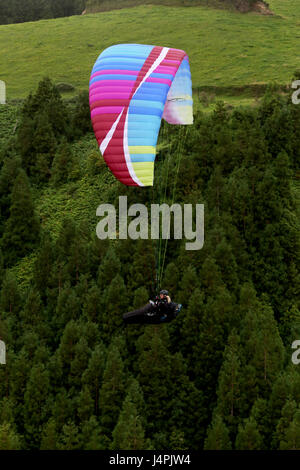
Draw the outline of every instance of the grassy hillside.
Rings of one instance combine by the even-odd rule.
[[[47,75],[57,82],[65,82],[73,84],[77,89],[87,89],[91,68],[99,53],[107,47],[115,43],[130,42],[165,45],[186,50],[190,58],[194,86],[242,86],[248,84],[276,81],[289,84],[292,75],[298,64],[299,27],[300,3],[295,0],[272,0],[269,5],[279,16],[262,16],[255,14],[242,15],[234,12],[209,9],[205,7],[182,7],[144,6],[108,12],[21,24],[0,26],[0,39],[1,61],[0,78],[6,81],[8,100],[23,97],[33,90],[41,78]]]
[[[269,4],[271,10],[277,14],[283,17],[293,18],[297,20],[298,27],[299,25],[300,5],[298,1],[299,0],[268,0],[268,4]]]

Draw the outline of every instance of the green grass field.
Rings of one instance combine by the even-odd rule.
[[[0,44],[1,58],[0,79],[7,83],[7,99],[22,98],[35,89],[39,80],[47,75],[56,82],[66,82],[75,85],[76,91],[88,88],[89,77],[94,62],[101,51],[112,44],[126,42],[164,45],[186,50],[190,58],[193,82],[193,86],[235,86],[276,81],[282,83],[290,83],[294,71],[299,68],[300,4],[299,0],[270,0],[270,6],[276,16],[263,16],[253,13],[245,15],[225,10],[215,10],[204,7],[187,7],[144,6],[101,13],[20,24],[0,26]]]

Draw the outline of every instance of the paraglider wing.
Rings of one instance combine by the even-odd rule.
[[[192,109],[192,85],[188,58],[185,52],[181,50],[164,47],[133,44],[120,44],[108,48],[101,53],[96,62],[92,71],[90,82],[90,99],[91,119],[100,150],[107,164],[115,176],[125,185],[140,186],[152,186],[156,145],[162,117],[171,124],[192,124],[193,120]]]

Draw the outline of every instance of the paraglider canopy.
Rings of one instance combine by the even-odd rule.
[[[193,124],[192,105],[192,84],[188,57],[183,50],[165,47],[134,44],[121,44],[109,47],[100,54],[93,68],[90,81],[90,99],[91,119],[100,150],[107,164],[115,176],[125,185],[140,186],[152,186],[157,140],[162,118],[172,124]]]

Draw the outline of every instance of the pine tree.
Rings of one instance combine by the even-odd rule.
[[[56,424],[54,419],[52,418],[51,417],[44,427],[43,431],[41,444],[40,449],[41,450],[57,450],[57,439]]]
[[[102,433],[100,425],[95,416],[93,415],[89,420],[83,424],[81,432],[81,447],[85,450],[108,450],[110,442]]]
[[[71,421],[68,421],[63,427],[58,444],[58,449],[61,450],[78,450],[81,448],[79,430],[75,423]]]
[[[300,450],[300,410],[298,409],[299,410],[295,411],[293,419],[285,433],[284,437],[280,443],[280,450]]]
[[[149,294],[146,288],[144,287],[140,287],[134,291],[133,300],[133,309],[136,309],[147,303],[149,300]]]
[[[77,343],[74,348],[74,355],[71,362],[70,367],[70,371],[68,379],[69,384],[74,387],[79,388],[81,384],[82,375],[86,369],[88,365],[89,360],[91,353],[90,349],[85,338],[81,337]]]
[[[86,246],[88,242],[88,238],[87,233],[84,232],[83,227],[77,226],[75,234],[70,249],[70,255],[67,266],[67,270],[71,278],[72,284],[78,284],[81,276],[85,275],[89,270],[89,254]],[[87,226],[87,224],[84,220],[84,225]]]
[[[121,265],[120,261],[115,252],[114,248],[110,245],[103,259],[99,268],[98,281],[99,286],[101,290],[109,286],[109,285],[115,277],[116,275],[120,273],[121,269]]]
[[[207,189],[207,193],[208,203],[212,210],[216,211],[217,216],[220,217],[222,208],[221,201],[223,201],[223,195],[224,179],[222,174],[222,170],[220,166],[217,166],[214,171],[208,183]]]
[[[222,357],[226,342],[227,336],[232,325],[230,325],[233,315],[233,308],[231,294],[224,288],[217,288],[208,298],[207,302],[203,305],[203,309],[199,331],[193,349],[194,357],[197,357],[196,362],[191,366],[192,368],[195,385],[200,389],[205,388],[206,392],[207,405],[211,411],[215,401],[216,385],[219,372],[222,362]]]
[[[284,348],[279,333],[272,309],[264,300],[256,304],[256,312],[249,312],[245,317],[243,323],[243,330],[241,336],[241,341],[244,345],[245,357],[245,362],[255,368],[255,372],[260,390],[264,394],[269,391],[278,373],[282,370],[284,357]]]
[[[147,443],[140,413],[142,407],[140,402],[141,398],[141,391],[136,381],[134,381],[129,389],[128,393],[123,403],[122,409],[117,423],[112,434],[113,440],[111,448],[114,450],[142,450],[147,448]],[[140,410],[137,409],[138,403]]]
[[[5,158],[0,173],[0,205],[1,209],[0,220],[0,235],[2,236],[5,227],[5,223],[9,216],[9,211],[11,204],[12,189],[17,176],[21,167],[21,161],[19,157],[15,155],[9,158]]]
[[[64,104],[57,88],[49,78],[47,77],[40,81],[36,92],[32,97],[30,102],[25,102],[23,109],[23,115],[32,115],[36,117],[42,112],[46,112],[53,131],[56,138],[60,137],[62,135],[66,135],[70,132],[68,112]]]
[[[194,363],[196,359],[197,355],[194,350],[195,340],[198,336],[200,332],[200,327],[204,309],[204,295],[197,287],[191,295],[189,299],[188,307],[185,314],[182,319],[181,323],[181,349],[184,354],[187,358],[190,365]]]
[[[51,272],[54,261],[54,247],[51,238],[47,233],[43,233],[41,241],[37,255],[34,265],[34,280],[37,287],[42,297],[45,301],[47,288],[50,287]]]
[[[231,245],[223,238],[217,245],[215,249],[215,256],[218,266],[221,271],[223,280],[226,284],[229,291],[233,293],[237,292],[239,286],[238,281],[238,274],[237,276],[238,269],[237,264]]]
[[[257,424],[257,428],[263,440],[262,449],[267,450],[271,448],[271,438],[273,429],[272,426],[272,422],[269,409],[268,403],[267,399],[257,398],[252,407],[250,417],[253,417]]]
[[[229,432],[220,415],[216,414],[213,419],[207,433],[207,438],[205,439],[204,450],[231,450],[232,446],[229,436]]]
[[[180,277],[179,270],[177,266],[174,262],[170,262],[166,267],[163,278],[162,285],[166,289],[174,296],[178,289],[178,288],[180,281]]]
[[[106,358],[106,352],[102,342],[95,347],[89,360],[88,366],[82,376],[82,383],[87,385],[89,388],[91,396],[94,402],[94,413],[97,417],[99,414],[99,396],[100,388],[102,383],[102,379],[104,371]]]
[[[77,406],[77,414],[81,424],[82,423],[83,423],[91,418],[93,411],[94,404],[88,387],[86,385],[81,391],[78,397]]]
[[[144,334],[137,340],[138,366],[139,372],[137,378],[142,389],[146,405],[145,412],[145,416],[147,420],[147,430],[150,434],[157,430],[164,432],[167,424],[167,421],[171,414],[172,410],[171,404],[172,394],[171,367],[172,367],[171,356],[166,345],[168,341],[167,332],[160,330],[156,326],[146,328]]]
[[[29,115],[25,114],[18,128],[17,135],[17,142],[16,146],[21,156],[23,169],[25,170],[27,174],[30,174],[34,166],[35,162],[35,152],[33,140],[33,136],[35,131],[35,123],[32,115],[28,114]],[[30,94],[27,100],[28,104],[31,101],[32,97]]]
[[[67,215],[62,221],[58,239],[57,240],[55,245],[56,257],[56,261],[65,263],[72,253],[71,248],[74,240],[77,234],[76,231],[76,225],[73,218]]]
[[[191,449],[196,450],[203,446],[205,429],[209,419],[207,408],[205,404],[205,394],[197,389],[195,385],[190,379],[188,374],[189,370],[180,351],[171,356],[171,366],[170,379],[171,383],[170,396],[170,409],[168,421],[170,429],[176,429],[176,434],[179,440],[178,445]],[[170,435],[168,439],[169,447],[171,444]]]
[[[297,409],[297,403],[293,400],[289,398],[286,402],[281,411],[281,417],[276,427],[276,430],[273,435],[273,448],[278,449],[281,445],[281,441],[283,445],[289,426],[292,422]]]
[[[192,294],[194,290],[194,289],[198,287],[199,281],[195,268],[192,266],[188,266],[184,273],[183,273],[180,285],[180,292],[179,290],[178,296],[176,296],[177,301],[185,306],[186,306],[187,300]]]
[[[49,374],[43,365],[40,364],[33,366],[26,387],[24,398],[24,424],[27,442],[30,442],[30,447],[33,448],[36,446],[40,447],[41,435],[42,426],[49,413],[48,404],[47,402],[49,397],[48,393],[49,389]]]
[[[123,362],[119,351],[116,346],[112,346],[108,352],[105,370],[104,370],[102,386],[101,385],[99,401],[101,414],[101,425],[105,433],[109,435],[115,426],[121,409],[125,388],[125,376]]]
[[[87,244],[88,246],[90,265],[90,274],[93,279],[97,279],[97,275],[99,267],[102,263],[107,252],[109,248],[109,239],[104,240],[100,240],[95,233],[93,233],[90,242]],[[98,286],[101,288],[101,285]]]
[[[38,329],[42,322],[42,305],[40,296],[38,291],[32,288],[28,293],[25,304],[23,310],[21,314],[21,318],[24,323],[27,327],[30,325],[34,327],[34,329]]]
[[[4,424],[0,424],[0,450],[20,450],[21,448],[21,442],[20,438],[16,432],[14,430],[9,423],[2,423]]]
[[[169,445],[168,447],[174,451],[175,450],[187,450],[188,448],[185,442],[185,439],[183,431],[181,431],[175,428],[174,427],[171,433],[169,441]]]
[[[140,287],[145,287],[149,293],[150,292],[153,291],[154,286],[155,274],[155,259],[153,245],[154,244],[150,241],[138,239],[136,243],[136,247],[134,255],[129,265],[128,289],[134,290]]]
[[[240,390],[240,376],[241,362],[239,356],[239,337],[234,333],[229,336],[228,344],[225,349],[223,362],[220,370],[218,382],[218,388],[217,392],[218,398],[216,412],[224,421],[231,433],[231,434],[237,430],[238,419],[240,414],[239,405],[241,391]]]
[[[89,96],[87,91],[80,93],[77,98],[76,106],[73,115],[72,123],[73,129],[73,133],[78,137],[83,135],[92,130],[90,114],[89,100]]]
[[[58,350],[58,355],[61,361],[64,379],[66,380],[69,374],[70,369],[72,361],[75,356],[75,347],[78,342],[81,335],[80,326],[72,319],[65,327],[61,338]]]
[[[5,274],[4,263],[4,261],[3,253],[0,246],[0,288],[1,288],[4,278]]]
[[[51,171],[51,181],[54,186],[58,186],[74,178],[78,173],[78,169],[76,164],[75,159],[70,146],[65,139],[64,139],[58,147],[53,160]]]
[[[210,256],[208,256],[203,263],[200,274],[201,283],[205,289],[206,293],[209,295],[213,295],[218,288],[223,286],[222,276],[219,267],[218,267],[214,258]]]
[[[280,373],[275,381],[274,381],[268,402],[269,406],[269,413],[272,418],[273,429],[275,429],[280,419],[283,408],[288,400],[293,400],[298,404],[300,401],[300,375],[297,369],[298,366],[291,364],[284,370]]]
[[[103,308],[103,315],[102,313],[103,322],[101,326],[103,333],[103,339],[108,342],[111,337],[121,326],[123,322],[122,315],[126,312],[126,308],[128,304],[127,292],[123,278],[118,274],[113,278],[113,279],[108,288],[104,291],[103,295],[104,299]]]
[[[56,442],[58,447],[59,434],[62,434],[63,426],[71,420],[75,418],[75,411],[76,409],[75,404],[72,399],[68,396],[66,388],[60,388],[55,391],[55,400],[52,407],[52,413],[55,424],[55,428],[57,437]]]
[[[17,318],[18,318],[18,314],[21,308],[22,303],[22,299],[19,287],[16,278],[13,273],[7,271],[3,283],[0,298],[0,306],[1,312],[5,312],[11,314]]]
[[[5,396],[4,396],[2,400],[0,402],[0,422],[3,423],[10,423],[12,424],[14,422],[13,409],[14,404],[12,399]],[[2,397],[5,393],[1,393]]]
[[[257,424],[254,418],[247,418],[243,424],[239,425],[239,430],[236,438],[235,447],[236,450],[261,450],[263,445],[263,441],[259,431],[257,428]]]
[[[77,320],[80,315],[80,300],[76,294],[75,289],[70,287],[69,283],[62,288],[57,300],[57,303],[55,315],[53,318],[53,323],[55,323],[56,328],[61,332],[65,326],[72,320]]]
[[[31,368],[27,355],[24,350],[21,350],[20,353],[13,358],[13,365],[10,376],[10,396],[12,399],[14,404],[13,413],[14,417],[14,421],[17,427],[22,435],[24,434],[24,415],[25,411],[24,404],[24,391],[26,388],[28,383],[28,379]]]
[[[94,281],[92,281],[88,293],[87,293],[83,307],[83,313],[87,319],[93,322],[101,323],[101,292],[99,288]]]
[[[39,241],[39,233],[40,231],[39,222],[35,214],[34,207],[32,200],[29,182],[24,172],[20,171],[17,177],[13,188],[10,211],[10,215],[7,221],[1,244],[4,256],[5,264],[9,266],[13,265],[16,261],[30,253],[35,248]]]
[[[46,111],[43,111],[36,120],[35,129],[33,136],[33,142],[35,159],[32,165],[27,169],[29,175],[34,177],[34,181],[39,182],[44,182],[49,180],[51,174],[50,169],[57,144],[53,130]]]

